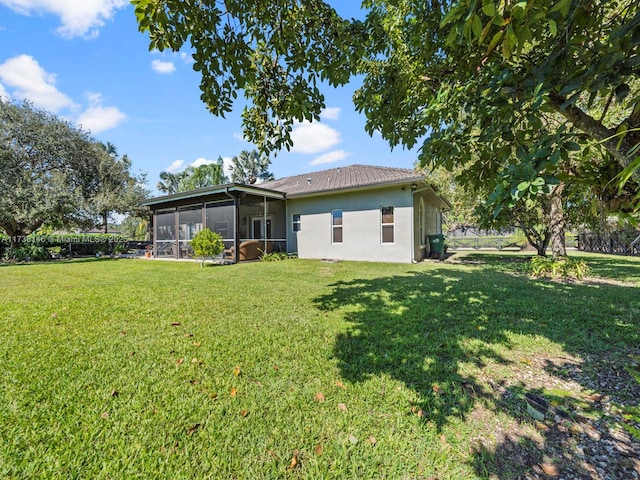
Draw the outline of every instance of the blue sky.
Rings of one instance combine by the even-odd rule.
[[[147,172],[149,188],[154,189],[161,171],[178,171],[188,166],[212,161],[221,156],[227,160],[242,150],[255,148],[242,139],[241,118],[242,103],[237,104],[233,112],[222,119],[209,114],[200,99],[199,74],[193,71],[189,53],[149,52],[147,35],[138,32],[133,7],[125,0],[0,0],[0,95],[16,99],[27,98],[42,107],[89,130],[96,139],[113,143],[121,154],[131,157],[134,172]],[[283,151],[272,159],[271,170],[277,178],[356,163],[412,168],[418,153],[397,148],[392,151],[380,136],[369,137],[364,130],[365,118],[355,112],[351,99],[355,84],[338,89],[327,88],[325,92],[327,108],[320,122],[296,125],[293,136],[294,146],[291,152]],[[336,3],[342,15],[358,16],[356,1]]]

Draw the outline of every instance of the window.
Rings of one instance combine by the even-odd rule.
[[[292,217],[292,228],[293,232],[297,232],[301,230],[301,215],[299,214],[293,214]]]
[[[331,214],[332,216],[332,243],[342,243],[343,239],[343,214],[342,210],[332,210]]]
[[[394,243],[394,206],[381,206],[382,230],[382,243]]]
[[[424,198],[421,197],[419,203],[418,215],[419,235],[419,241],[421,246],[426,244],[425,216],[425,205]]]

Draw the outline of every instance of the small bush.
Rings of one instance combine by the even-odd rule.
[[[45,248],[37,245],[26,245],[16,248],[10,247],[5,250],[3,259],[7,260],[18,261],[40,261],[48,258],[48,253]]]
[[[201,267],[204,267],[204,263],[207,257],[212,259],[224,251],[224,244],[220,235],[206,228],[196,234],[190,243],[191,247],[193,250],[195,257],[201,259]]]
[[[285,252],[272,252],[270,253],[264,253],[261,257],[261,261],[266,262],[280,261],[289,259],[291,257]]]
[[[569,278],[575,278],[581,281],[588,273],[588,266],[584,261],[580,260],[571,259],[555,260],[550,257],[535,256],[525,266],[525,273],[534,277]]]

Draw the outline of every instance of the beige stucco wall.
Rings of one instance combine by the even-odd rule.
[[[414,260],[413,238],[413,198],[410,187],[395,186],[384,189],[370,190],[324,196],[317,196],[300,199],[287,199],[288,232],[288,251],[297,251],[300,258],[333,259],[409,263]],[[394,206],[394,243],[381,243],[381,206]],[[332,244],[331,210],[343,209],[343,242],[339,244]],[[293,214],[301,214],[301,231],[292,232],[291,220]]]

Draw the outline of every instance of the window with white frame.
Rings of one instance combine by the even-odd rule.
[[[332,243],[343,243],[343,214],[342,210],[332,210],[331,214],[332,220]]]
[[[299,214],[292,214],[292,228],[293,232],[297,232],[301,230],[301,215]]]
[[[394,243],[394,206],[382,206],[381,209],[381,221],[382,239],[382,243]]]

